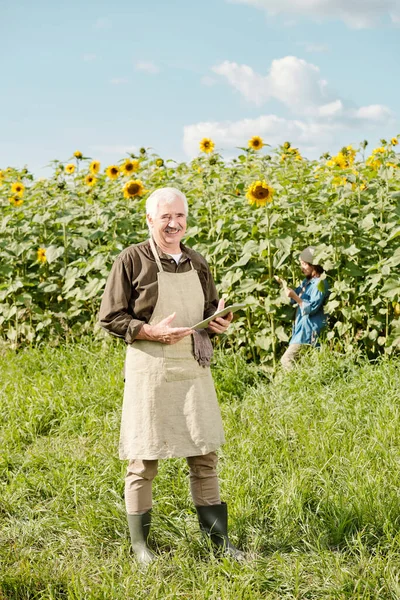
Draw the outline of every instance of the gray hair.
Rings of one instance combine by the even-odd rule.
[[[156,215],[159,203],[163,201],[167,203],[171,203],[178,198],[182,200],[184,204],[185,215],[188,216],[188,203],[185,194],[176,188],[172,187],[163,187],[156,190],[147,198],[146,205],[146,214],[154,218]]]

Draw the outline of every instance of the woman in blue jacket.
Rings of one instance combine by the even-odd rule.
[[[305,276],[300,286],[295,289],[287,288],[286,292],[292,304],[297,304],[296,314],[292,336],[290,340],[288,348],[281,358],[281,363],[284,368],[288,370],[292,368],[304,345],[314,346],[318,345],[318,337],[320,332],[326,324],[326,318],[323,308],[329,293],[328,287],[326,279],[322,279],[323,268],[319,265],[313,263],[313,259],[315,248],[311,246],[303,250],[300,255],[300,267]]]

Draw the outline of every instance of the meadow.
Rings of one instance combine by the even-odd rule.
[[[248,558],[244,565],[216,557],[200,534],[189,492],[186,462],[180,459],[163,461],[155,485],[154,523],[151,544],[160,557],[147,571],[139,569],[130,552],[123,496],[124,463],[116,457],[123,379],[124,344],[114,341],[98,343],[88,340],[54,349],[49,347],[2,352],[0,359],[1,378],[0,533],[0,596],[3,600],[108,599],[189,600],[276,599],[394,599],[400,597],[400,468],[399,403],[400,370],[398,357],[384,357],[375,363],[334,353],[327,348],[309,353],[293,373],[271,377],[236,353],[218,351],[213,369],[228,442],[221,449],[219,467],[223,499],[228,502],[231,539],[246,551]]]

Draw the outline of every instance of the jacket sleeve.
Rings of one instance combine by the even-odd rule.
[[[113,265],[107,281],[101,303],[99,314],[99,325],[111,334],[125,339],[128,344],[132,343],[136,337],[144,322],[135,318],[129,310],[129,305],[132,288],[132,280],[127,266],[121,258],[118,256]]]

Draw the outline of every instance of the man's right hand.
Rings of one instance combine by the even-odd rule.
[[[187,327],[171,327],[170,325],[177,313],[173,313],[155,325],[144,324],[137,334],[136,339],[139,340],[155,341],[160,343],[172,345],[178,342],[185,337],[192,334],[193,330]]]

